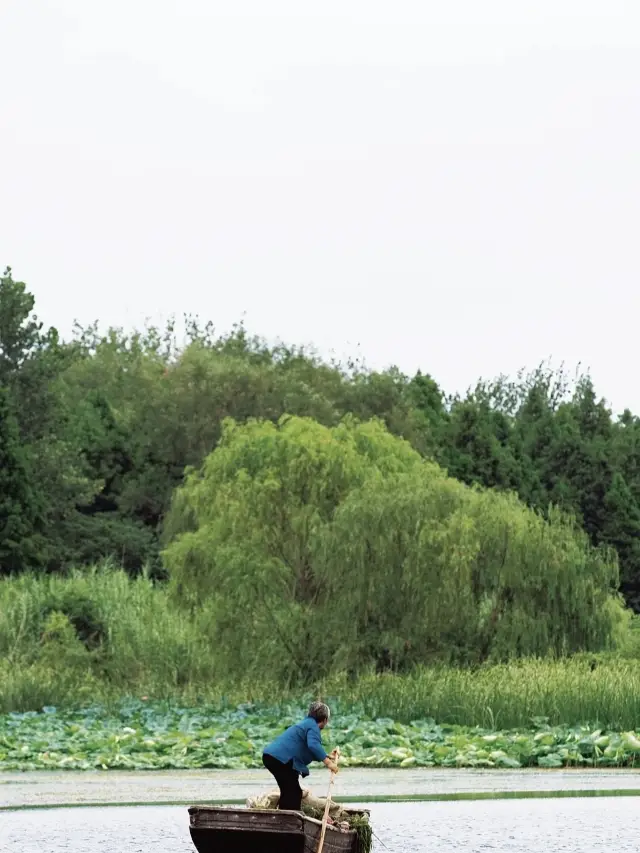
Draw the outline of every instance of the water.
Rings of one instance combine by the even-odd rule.
[[[233,771],[137,771],[127,772],[113,771],[0,773],[0,809],[24,806],[63,806],[81,804],[162,805],[235,802],[243,804],[247,797],[261,793],[273,787],[273,779],[263,770]],[[351,768],[340,771],[333,794],[338,798],[351,801],[393,797],[431,797],[478,793],[489,794],[496,792],[589,792],[624,789],[640,794],[640,772],[636,770],[470,770],[437,768],[372,770]],[[319,795],[325,795],[329,776],[324,768],[312,772],[305,785]]]
[[[376,833],[392,853],[449,853],[551,853],[603,853],[637,851],[639,846],[637,817],[640,797],[466,801],[371,804],[372,822]],[[185,807],[150,806],[146,807],[94,807],[0,812],[0,852],[5,853],[158,853],[196,853],[188,834],[188,815]],[[385,853],[385,848],[377,841],[374,848],[377,853]]]

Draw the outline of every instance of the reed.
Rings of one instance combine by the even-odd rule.
[[[430,718],[443,723],[499,729],[530,727],[534,720],[545,717],[552,725],[590,723],[617,730],[636,728],[640,722],[640,660],[601,656],[577,655],[563,660],[544,660],[528,659],[474,669],[464,669],[446,666],[418,669],[404,676],[386,675],[361,676],[354,685],[342,678],[324,686],[327,695],[335,695],[342,709],[358,709],[366,718],[389,717],[402,722]]]
[[[620,730],[635,728],[640,720],[640,644],[635,620],[620,637],[617,651],[605,654],[580,654],[558,659],[526,658],[505,663],[466,668],[440,664],[417,668],[404,675],[364,673],[355,678],[339,673],[301,685],[275,680],[266,660],[263,678],[238,671],[232,679],[218,668],[218,652],[209,627],[214,615],[202,607],[192,616],[174,604],[166,589],[144,576],[132,579],[119,569],[106,565],[64,576],[25,575],[0,581],[0,711],[36,710],[48,705],[74,707],[99,700],[110,702],[129,696],[147,696],[195,706],[204,701],[226,705],[249,701],[275,706],[320,695],[333,701],[340,712],[354,711],[366,717],[390,717],[401,722],[434,717],[438,722],[499,729],[530,726],[531,719],[545,717],[553,724],[588,722]]]

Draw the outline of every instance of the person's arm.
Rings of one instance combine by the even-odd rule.
[[[324,749],[319,731],[315,726],[307,730],[307,744],[309,749],[315,760],[320,761],[333,772],[337,774],[338,770],[337,765]]]
[[[323,763],[334,773],[338,773],[338,758],[340,753],[339,748],[336,747],[329,755],[327,760]]]

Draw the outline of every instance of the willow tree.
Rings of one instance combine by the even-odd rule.
[[[337,509],[352,490],[373,478],[422,467],[422,459],[407,443],[390,435],[381,423],[373,421],[362,424],[349,417],[332,429],[306,418],[284,417],[277,423],[253,420],[241,426],[233,421],[225,422],[219,447],[207,457],[200,471],[192,471],[176,494],[166,524],[169,543],[163,555],[177,597],[193,607],[204,601],[213,606],[212,632],[221,656],[221,664],[234,668],[261,659],[266,669],[278,669],[296,679],[312,677],[331,657],[323,626],[324,614],[335,604],[327,599],[323,570],[317,558],[318,546]],[[351,569],[346,563],[341,569],[344,584],[351,583]]]
[[[620,607],[611,594],[618,567],[609,554],[594,550],[570,520],[557,513],[546,521],[512,496],[462,485],[433,463],[425,462],[405,442],[390,435],[379,422],[359,423],[350,418],[330,429],[308,419],[285,418],[278,422],[225,423],[221,442],[199,471],[192,471],[175,497],[167,525],[170,540],[163,555],[177,597],[196,611],[205,609],[223,672],[264,672],[281,679],[309,680],[326,672],[368,666],[385,648],[392,662],[406,666],[435,659],[471,661],[602,648],[610,641]]]
[[[523,656],[562,655],[582,650],[602,649],[610,643],[623,608],[612,592],[617,582],[617,564],[613,554],[593,549],[572,519],[554,510],[547,521],[510,495],[463,486],[430,464],[411,472],[371,479],[350,493],[335,513],[333,523],[325,528],[315,557],[329,607],[321,617],[328,637],[337,640],[332,647],[335,664],[353,669],[368,663],[383,647],[389,650],[390,663],[400,668],[436,660],[466,663]],[[349,583],[343,581],[343,566],[349,566]]]

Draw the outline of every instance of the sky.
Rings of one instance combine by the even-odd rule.
[[[544,360],[589,369],[597,388],[617,412],[628,406],[640,415],[640,385],[636,379],[640,205],[640,7],[636,0],[438,0],[322,0],[109,0],[1,0],[0,19],[0,261],[33,291],[40,319],[69,335],[74,321],[132,328],[194,313],[224,332],[242,318],[251,332],[290,343],[311,344],[324,356],[360,354],[371,367],[429,372],[448,393],[464,390],[478,379],[534,367]]]

